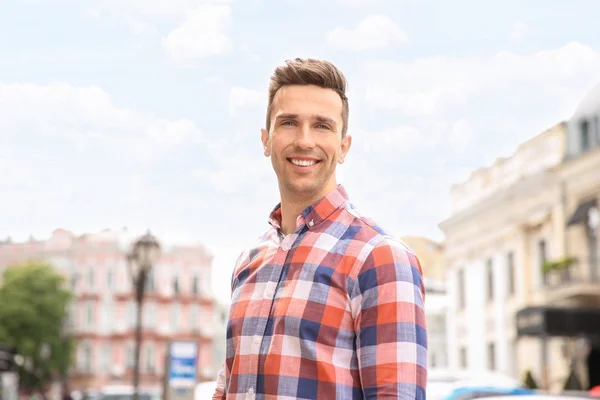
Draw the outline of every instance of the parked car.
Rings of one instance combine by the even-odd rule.
[[[94,393],[93,400],[133,400],[134,396],[134,390],[132,386],[124,385],[115,385],[113,386],[106,386]],[[161,400],[160,393],[140,389],[139,396],[139,400]]]
[[[449,395],[445,397],[445,400],[468,400],[497,397],[534,395],[536,393],[529,389],[514,387],[481,386],[468,386],[454,389]]]
[[[464,388],[490,387],[512,389],[519,388],[521,385],[519,381],[509,376],[503,374],[492,372],[480,372],[461,370],[443,370],[437,369],[428,371],[427,396],[428,400],[443,400],[452,394],[454,390]]]

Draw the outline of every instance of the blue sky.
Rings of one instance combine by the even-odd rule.
[[[342,0],[269,1],[265,0],[89,0],[0,0],[0,209],[0,236],[24,240],[31,234],[43,238],[59,226],[80,233],[124,226],[142,232],[149,227],[168,242],[202,242],[215,254],[214,291],[226,299],[230,272],[237,254],[267,227],[267,215],[278,199],[276,181],[268,160],[261,155],[260,129],[263,125],[269,75],[286,57],[307,56],[329,59],[341,67],[350,82],[350,130],[355,142],[338,178],[360,209],[396,235],[423,235],[442,240],[436,224],[450,214],[450,186],[467,178],[470,171],[511,153],[518,144],[570,115],[588,90],[600,81],[600,29],[596,20],[600,7],[597,1],[546,2],[524,1]]]

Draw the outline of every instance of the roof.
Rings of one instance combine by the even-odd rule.
[[[585,116],[589,116],[593,115],[600,114],[600,83],[595,86],[586,94],[581,102],[576,109],[572,117],[574,119],[579,118]]]

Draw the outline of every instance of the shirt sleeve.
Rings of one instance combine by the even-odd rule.
[[[229,377],[229,373],[226,360],[225,360],[222,365],[217,377],[216,388],[215,392],[212,397],[212,400],[225,400],[227,395],[227,381]],[[242,252],[238,257],[234,266],[231,277],[231,285],[230,289],[231,296],[235,289],[235,278],[239,268],[242,262],[246,256],[246,252]]]
[[[219,372],[217,379],[215,392],[212,397],[212,400],[225,400],[226,398],[226,365],[225,362]]]
[[[427,363],[427,338],[424,305],[425,293],[420,262],[415,254],[401,242],[391,239],[385,239],[372,249],[356,274],[350,293],[356,338],[358,363],[364,399],[426,399]]]

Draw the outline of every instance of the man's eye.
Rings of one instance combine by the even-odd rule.
[[[328,125],[322,124],[321,124],[317,125],[318,130],[319,129],[323,129],[330,130],[330,127]]]
[[[294,122],[292,121],[284,121],[280,124],[283,125],[293,126],[294,124]]]

